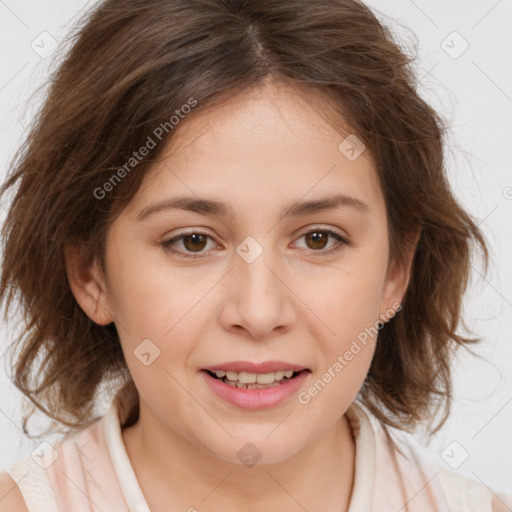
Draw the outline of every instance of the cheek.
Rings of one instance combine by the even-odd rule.
[[[334,269],[319,282],[305,290],[306,304],[324,324],[323,337],[330,333],[333,339],[346,341],[354,337],[365,328],[373,326],[378,319],[385,276],[385,266],[379,262],[372,264],[362,264],[362,258],[359,262]]]
[[[209,287],[199,279],[189,282],[184,282],[183,274],[169,266],[163,268],[161,262],[152,262],[145,258],[139,258],[136,252],[131,252],[124,257],[112,257],[110,262],[113,287],[109,291],[109,296],[118,334],[129,371],[137,387],[143,396],[150,397],[164,389],[178,391],[172,375],[182,382],[188,357],[193,348],[189,340],[198,338],[197,330],[201,328],[199,315],[204,312],[202,303],[197,301],[207,293]]]
[[[367,375],[372,360],[379,331],[379,310],[385,275],[386,253],[368,253],[364,256],[362,250],[354,260],[347,258],[343,268],[332,269],[328,279],[323,280],[322,285],[309,290],[307,303],[313,312],[310,325],[316,326],[313,335],[322,350],[322,362],[318,370],[318,381],[304,396],[305,401],[313,399],[320,390],[324,398],[317,401],[318,406],[324,400],[336,407],[339,403],[347,406],[356,396]]]
[[[132,248],[123,250],[122,241],[112,237],[111,247],[117,249],[111,252],[110,271],[112,285],[109,289],[109,301],[114,315],[118,321],[133,338],[147,337],[163,341],[182,325],[187,323],[187,317],[199,300],[206,295],[212,284],[199,272],[185,271],[168,263],[163,249],[153,248],[149,250],[140,244],[133,243]]]
[[[320,293],[316,299],[316,308],[322,321],[314,320],[318,330],[313,334],[322,355],[315,377],[299,398],[301,404],[311,404],[310,414],[325,414],[328,409],[333,419],[341,411],[345,410],[356,397],[368,373],[374,353],[379,331],[378,316],[378,302],[377,297],[379,288],[371,285],[366,286],[360,281],[354,285],[346,284],[342,287],[333,282],[328,298]]]

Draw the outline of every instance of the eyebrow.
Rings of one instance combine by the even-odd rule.
[[[219,201],[187,196],[180,196],[150,204],[139,212],[137,216],[137,220],[142,221],[155,214],[165,210],[176,209],[195,212],[204,215],[212,215],[220,217],[231,218],[234,216],[233,209],[226,203]],[[350,208],[359,212],[364,213],[370,210],[368,204],[354,197],[343,194],[338,194],[313,200],[302,200],[294,201],[285,205],[282,215],[284,217],[297,217],[338,208]]]

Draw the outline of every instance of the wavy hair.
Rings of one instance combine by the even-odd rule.
[[[0,290],[6,317],[16,304],[24,323],[20,333],[12,343],[12,381],[36,408],[60,423],[79,430],[95,420],[94,407],[101,385],[120,382],[137,405],[136,388],[128,373],[115,325],[100,326],[91,321],[75,300],[67,279],[63,248],[69,243],[81,244],[85,258],[103,263],[107,228],[139,189],[146,172],[174,133],[168,129],[160,144],[106,194],[98,192],[143,145],[156,127],[164,124],[193,97],[197,103],[188,116],[271,79],[292,86],[322,103],[327,118],[341,131],[347,126],[364,142],[375,164],[386,205],[391,258],[401,261],[411,233],[421,232],[412,263],[411,278],[399,314],[381,328],[371,367],[359,394],[362,401],[383,424],[407,430],[441,410],[440,428],[448,416],[451,396],[450,359],[455,348],[481,341],[458,334],[463,299],[470,277],[473,244],[480,247],[488,269],[488,248],[475,222],[456,200],[448,182],[443,153],[446,123],[419,95],[413,67],[414,57],[408,56],[390,31],[364,3],[353,0],[105,0],[88,13],[62,46],[62,60],[51,77],[45,99],[25,140],[14,157],[0,194],[14,190],[3,229],[3,255]],[[136,406],[129,424],[137,420]]]

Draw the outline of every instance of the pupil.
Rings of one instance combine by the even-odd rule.
[[[306,235],[308,239],[312,239],[313,241],[313,249],[321,249],[325,247],[326,245],[327,238],[324,233],[320,232],[313,232],[307,235]],[[319,243],[321,245],[315,245]],[[322,241],[322,237],[323,239],[323,244]]]
[[[203,250],[206,245],[206,237],[200,234],[192,234],[184,237],[183,240],[185,247],[193,252],[197,250]],[[198,246],[196,242],[204,242]],[[192,242],[191,244],[188,242]]]

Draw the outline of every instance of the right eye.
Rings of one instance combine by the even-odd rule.
[[[175,254],[190,258],[197,258],[202,257],[206,251],[203,250],[207,245],[209,239],[213,240],[211,236],[205,233],[194,231],[193,232],[185,233],[172,238],[161,243],[164,249]],[[178,243],[181,243],[183,249],[176,249],[172,247]],[[197,252],[200,255],[192,255]]]

